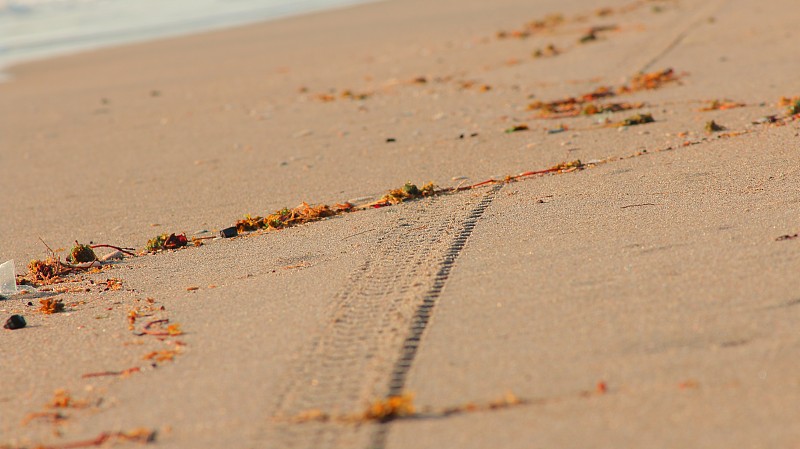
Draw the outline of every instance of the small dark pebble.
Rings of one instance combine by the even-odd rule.
[[[5,329],[14,330],[26,327],[26,322],[24,318],[20,315],[13,315],[8,318],[4,326]]]
[[[396,139],[394,138],[387,138],[386,141],[388,143],[396,142]]]
[[[33,306],[33,302],[30,301],[28,302],[27,303],[28,306]]]
[[[238,235],[238,232],[236,227],[231,227],[221,230],[219,234],[223,238],[229,238],[234,237]]]

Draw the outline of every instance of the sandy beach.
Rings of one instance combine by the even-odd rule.
[[[21,282],[32,259],[65,258],[75,242],[134,248],[135,255],[36,284],[37,290],[0,299],[0,321],[22,314],[28,326],[0,332],[0,449],[149,445],[160,448],[404,448],[408,447],[799,448],[800,265],[799,62],[795,57],[800,11],[791,0],[639,1],[389,0],[225,30],[98,50],[10,67],[11,81],[0,84],[0,262],[13,259]],[[331,217],[284,228],[243,232],[235,238],[210,238],[246,217],[262,216],[303,203],[331,205]],[[147,253],[148,239],[185,232],[189,246]],[[57,313],[45,313],[41,300],[64,305]],[[418,193],[404,184],[437,186]]]

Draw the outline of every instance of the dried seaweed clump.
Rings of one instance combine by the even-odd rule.
[[[628,86],[621,86],[618,90],[617,94],[634,92],[644,90],[652,90],[657,89],[668,83],[679,81],[679,77],[672,68],[667,68],[662,70],[646,73],[641,73],[633,77]]]
[[[85,263],[97,261],[97,257],[90,245],[82,244],[75,240],[75,246],[71,249],[69,254],[67,257],[67,261],[71,263]]]
[[[311,206],[304,202],[292,209],[284,208],[269,215],[264,219],[267,228],[272,229],[281,229],[301,224],[320,220],[324,218],[336,215],[336,212],[326,205]]]
[[[235,225],[238,232],[248,232],[257,230],[261,228],[265,227],[265,222],[263,217],[259,216],[252,216],[248,213],[244,218],[236,222]]]
[[[145,248],[147,252],[152,252],[160,250],[164,248],[164,243],[169,235],[166,234],[162,234],[149,239]]]
[[[700,109],[700,111],[726,110],[731,109],[747,106],[745,104],[726,99],[713,99],[707,106]]]
[[[788,111],[790,115],[800,114],[800,97],[794,97],[789,103],[789,107]]]
[[[616,88],[608,86],[600,86],[591,92],[574,97],[570,97],[549,102],[538,101],[528,104],[527,110],[540,110],[540,116],[544,117],[557,116],[576,116],[582,113],[589,115],[595,113],[620,110],[633,109],[643,106],[638,103],[629,104],[623,103],[608,103],[607,111],[600,107],[583,106],[601,99],[614,97],[618,95],[640,91],[657,89],[668,83],[678,81],[680,77],[670,68],[634,76],[629,84],[620,86]]]
[[[68,271],[64,268],[56,257],[52,256],[44,260],[32,260],[28,266],[28,273],[27,277],[29,281],[36,283],[47,283],[45,284],[61,282],[60,275]]]
[[[519,124],[508,128],[504,130],[504,133],[508,134],[523,131],[528,131],[529,129],[528,125],[526,124]]]
[[[542,116],[547,116],[557,114],[569,114],[578,115],[581,111],[581,107],[585,104],[604,98],[614,96],[615,94],[612,88],[605,86],[597,87],[594,91],[575,97],[568,97],[563,99],[546,102],[536,101],[529,104],[527,110],[539,110]]]
[[[343,213],[352,211],[355,207],[349,203],[336,204],[332,207],[323,204],[312,206],[304,202],[294,208],[284,208],[276,211],[265,217],[247,215],[242,219],[236,222],[235,226],[239,232],[252,231],[260,229],[281,229],[297,225],[321,220],[325,218]]]
[[[395,396],[391,396],[384,400],[377,401],[369,406],[363,415],[362,420],[388,421],[393,419],[411,416],[415,415],[416,411],[413,402],[413,395],[409,394]]]
[[[644,103],[629,103],[625,102],[623,103],[618,102],[614,103],[601,103],[597,104],[593,103],[586,104],[581,111],[581,114],[586,115],[593,115],[603,113],[619,112],[627,110],[638,109],[644,106]]]
[[[145,249],[148,252],[153,252],[166,249],[176,249],[188,245],[188,240],[185,234],[172,234],[161,234],[147,241]]]
[[[150,360],[156,362],[170,362],[174,361],[175,357],[181,353],[178,349],[166,349],[168,350],[153,351],[147,354],[142,358],[145,360]]]
[[[627,118],[621,122],[618,123],[617,126],[633,126],[642,124],[651,123],[655,121],[651,114],[637,114]]]
[[[533,58],[538,58],[553,57],[557,56],[563,52],[553,45],[552,43],[542,48],[537,48],[532,54]]]
[[[45,314],[52,314],[61,312],[65,309],[62,300],[58,299],[48,298],[38,300],[41,306],[40,305],[39,311]]]
[[[495,34],[498,39],[507,39],[509,38],[524,39],[531,36],[532,34],[545,31],[551,31],[565,22],[565,17],[560,14],[551,14],[539,20],[534,20],[524,25],[521,29],[509,31],[500,31]]]
[[[709,133],[717,132],[722,131],[726,129],[724,126],[718,124],[713,120],[709,121],[705,124],[705,131]]]
[[[391,190],[380,199],[375,205],[379,207],[397,204],[407,200],[430,196],[435,194],[435,185],[432,183],[425,184],[421,189],[414,184],[407,182],[403,187]]]
[[[559,163],[547,170],[549,171],[564,172],[578,170],[585,168],[585,165],[578,159],[572,161]]]

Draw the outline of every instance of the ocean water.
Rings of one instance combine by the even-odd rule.
[[[15,63],[125,43],[137,42],[239,25],[366,2],[371,0],[0,0],[0,69]]]

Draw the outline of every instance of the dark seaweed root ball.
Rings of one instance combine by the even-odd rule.
[[[13,330],[20,329],[26,327],[26,322],[23,316],[19,315],[13,315],[7,319],[4,328],[6,329]]]

